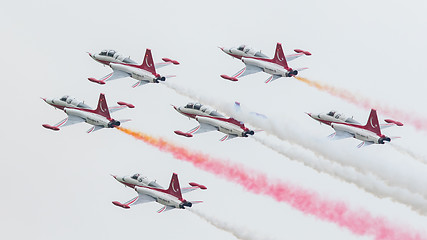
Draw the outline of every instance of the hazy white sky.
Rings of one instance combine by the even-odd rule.
[[[0,26],[2,33],[2,55],[0,62],[3,71],[0,98],[3,102],[2,175],[1,223],[3,236],[13,239],[74,239],[79,238],[120,239],[137,238],[236,239],[232,234],[218,229],[189,211],[172,211],[158,215],[159,204],[138,205],[129,210],[114,207],[110,201],[127,201],[137,193],[122,186],[108,174],[130,174],[142,172],[166,186],[173,171],[178,173],[182,186],[193,180],[206,185],[208,190],[188,193],[186,199],[206,201],[193,208],[239,232],[247,232],[255,239],[373,239],[354,235],[346,229],[304,214],[283,203],[279,203],[268,197],[248,193],[241,187],[193,167],[113,129],[87,134],[88,124],[74,125],[55,132],[42,128],[41,123],[53,124],[64,118],[66,114],[45,104],[39,97],[59,97],[66,94],[72,95],[95,108],[100,91],[104,93],[110,106],[119,101],[131,102],[136,108],[112,114],[117,119],[133,118],[126,127],[164,137],[180,145],[256,169],[277,179],[310,189],[329,199],[346,201],[351,207],[367,209],[375,215],[384,216],[400,226],[408,226],[418,230],[427,228],[427,218],[389,197],[379,198],[361,189],[358,183],[349,183],[284,156],[252,139],[236,139],[223,143],[218,141],[223,135],[219,133],[208,133],[187,139],[173,134],[174,130],[187,130],[197,125],[176,112],[169,104],[182,105],[195,100],[178,94],[163,84],[150,84],[132,90],[133,78],[117,80],[102,86],[89,82],[87,77],[102,77],[111,71],[92,60],[86,53],[112,48],[141,62],[146,48],[151,48],[155,62],[164,57],[177,59],[182,65],[159,69],[160,73],[178,75],[170,82],[190,91],[194,91],[218,106],[226,106],[236,100],[249,109],[266,114],[281,130],[288,141],[281,141],[263,132],[258,135],[279,145],[292,143],[297,152],[312,154],[320,151],[325,156],[346,166],[354,167],[367,176],[382,176],[387,185],[411,192],[422,198],[427,198],[423,173],[427,172],[425,142],[426,131],[415,130],[411,125],[385,130],[386,134],[403,137],[394,141],[401,151],[391,145],[354,149],[359,142],[353,139],[331,142],[325,139],[333,130],[310,119],[304,112],[323,112],[336,109],[354,117],[361,122],[366,121],[369,111],[317,90],[293,79],[280,79],[268,85],[263,83],[269,75],[261,73],[246,77],[236,83],[219,78],[220,74],[233,74],[243,67],[242,63],[222,53],[216,46],[236,46],[245,42],[272,57],[277,42],[282,42],[286,54],[298,47],[312,52],[312,56],[292,61],[291,67],[310,67],[301,76],[348,90],[388,106],[407,110],[427,119],[426,47],[427,5],[425,1],[217,1],[77,1],[69,2],[47,1],[9,2],[0,9]],[[389,118],[378,111],[380,119]]]

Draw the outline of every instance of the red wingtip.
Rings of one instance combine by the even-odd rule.
[[[181,64],[177,61],[169,58],[163,58],[161,59],[165,62],[170,62],[174,64],[174,65],[178,65]]]
[[[121,203],[117,201],[113,201],[112,203],[117,206],[127,209],[131,208],[127,205]]]
[[[122,105],[124,105],[130,108],[134,108],[135,106],[132,104],[121,101],[117,102],[117,104]]]
[[[302,53],[308,56],[312,55],[310,52],[299,49],[295,49],[293,50],[297,53]]]
[[[88,78],[88,80],[95,83],[102,84],[102,85],[106,83],[105,82],[101,80],[98,80],[94,78]]]
[[[193,135],[189,133],[187,133],[180,131],[176,130],[178,131],[174,131],[175,134],[187,137],[193,137]]]
[[[403,126],[403,122],[402,124],[401,122],[390,119],[385,119],[384,121],[388,123],[393,123],[397,125],[398,126]]]
[[[237,81],[239,80],[235,77],[231,77],[227,75],[223,74],[219,76],[223,77],[221,78],[228,80],[233,81]]]
[[[43,124],[42,126],[45,128],[50,129],[56,131],[60,130],[58,127],[52,126],[48,124]]]
[[[206,190],[208,188],[206,186],[199,184],[198,184],[194,182],[191,182],[188,184],[194,187],[196,187],[196,186],[203,190]]]

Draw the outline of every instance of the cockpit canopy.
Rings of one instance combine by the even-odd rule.
[[[81,101],[79,101],[73,97],[72,97],[68,95],[64,95],[64,96],[60,98],[60,101],[62,101],[66,103],[67,104],[73,105],[79,108],[83,108],[90,109],[90,107],[83,102]]]
[[[245,45],[241,45],[236,49],[243,52],[246,54],[261,58],[269,58],[264,54],[260,52],[262,51],[257,51],[250,47],[250,46]]]
[[[201,111],[206,114],[215,117],[225,117],[214,110],[211,109],[199,103],[189,103],[183,108],[192,109],[193,109]]]
[[[145,176],[140,175],[142,174],[137,173],[130,177],[133,179],[150,187],[157,188],[163,189],[162,188],[162,186],[158,184],[155,180],[153,181],[149,181],[149,179]]]
[[[332,110],[331,110],[327,115],[335,118],[336,119],[349,123],[354,124],[361,124],[352,118],[347,117],[343,114],[336,112],[338,111]]]
[[[129,57],[123,57],[125,56],[121,55],[114,50],[104,50],[100,52],[99,55],[104,56],[110,57],[114,58],[119,61],[130,64],[138,64]]]

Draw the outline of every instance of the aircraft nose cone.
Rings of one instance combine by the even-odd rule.
[[[172,104],[171,105],[176,111],[181,112],[180,109],[181,108],[176,106]]]
[[[308,116],[312,117],[312,113],[305,112]]]

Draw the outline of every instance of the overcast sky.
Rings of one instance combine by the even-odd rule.
[[[216,46],[232,47],[245,43],[273,57],[276,43],[281,42],[286,55],[298,48],[312,52],[312,56],[300,58],[288,64],[293,68],[310,67],[300,76],[347,90],[385,106],[407,111],[427,120],[426,45],[427,3],[422,1],[125,1],[7,1],[0,10],[2,84],[0,95],[3,105],[3,133],[1,139],[2,198],[1,211],[2,235],[11,239],[84,239],[88,238],[111,239],[149,238],[154,239],[237,239],[229,232],[221,230],[189,211],[179,210],[157,214],[160,204],[152,203],[125,210],[114,206],[111,201],[127,201],[137,194],[117,182],[108,174],[130,175],[138,171],[167,187],[173,172],[177,172],[182,186],[192,181],[207,185],[208,191],[196,191],[185,195],[185,199],[206,201],[193,208],[238,232],[248,232],[257,239],[374,239],[370,236],[356,236],[347,229],[304,213],[268,197],[248,192],[238,185],[196,168],[114,129],[107,129],[88,134],[89,124],[74,125],[55,132],[42,128],[43,123],[55,124],[67,115],[47,105],[39,97],[55,98],[69,93],[95,108],[100,92],[105,93],[109,106],[118,101],[130,102],[137,107],[112,114],[115,119],[134,119],[124,126],[164,138],[182,146],[255,169],[271,177],[316,192],[326,199],[343,201],[353,208],[369,210],[374,216],[385,217],[398,226],[420,230],[427,229],[427,211],[421,213],[387,195],[382,199],[360,186],[361,182],[352,182],[291,159],[252,138],[238,138],[225,142],[217,141],[224,135],[215,132],[184,138],[173,134],[174,129],[185,131],[197,126],[196,120],[189,120],[175,111],[169,104],[182,105],[195,100],[191,93],[197,93],[224,112],[237,100],[247,109],[265,114],[271,122],[283,127],[277,134],[261,132],[256,135],[277,145],[291,145],[296,152],[313,154],[314,161],[326,159],[355,169],[368,179],[373,175],[382,178],[387,185],[425,200],[427,196],[423,174],[427,172],[426,130],[418,130],[409,124],[401,128],[391,128],[384,131],[387,135],[403,137],[389,144],[356,150],[357,140],[328,141],[326,137],[334,130],[311,119],[304,112],[325,112],[336,109],[364,123],[369,115],[369,108],[362,108],[292,79],[280,79],[270,84],[264,84],[268,74],[259,73],[243,78],[238,82],[230,82],[220,78],[220,74],[232,75],[243,67],[243,63],[224,54]],[[101,78],[112,71],[93,60],[86,54],[112,48],[141,63],[146,48],[151,48],[155,63],[166,57],[178,60],[182,64],[159,69],[158,73],[178,75],[166,81],[187,91],[185,97],[164,84],[148,84],[135,89],[131,88],[135,80],[128,78],[110,82],[103,86],[87,81],[88,77]],[[378,111],[380,120],[390,118]]]

